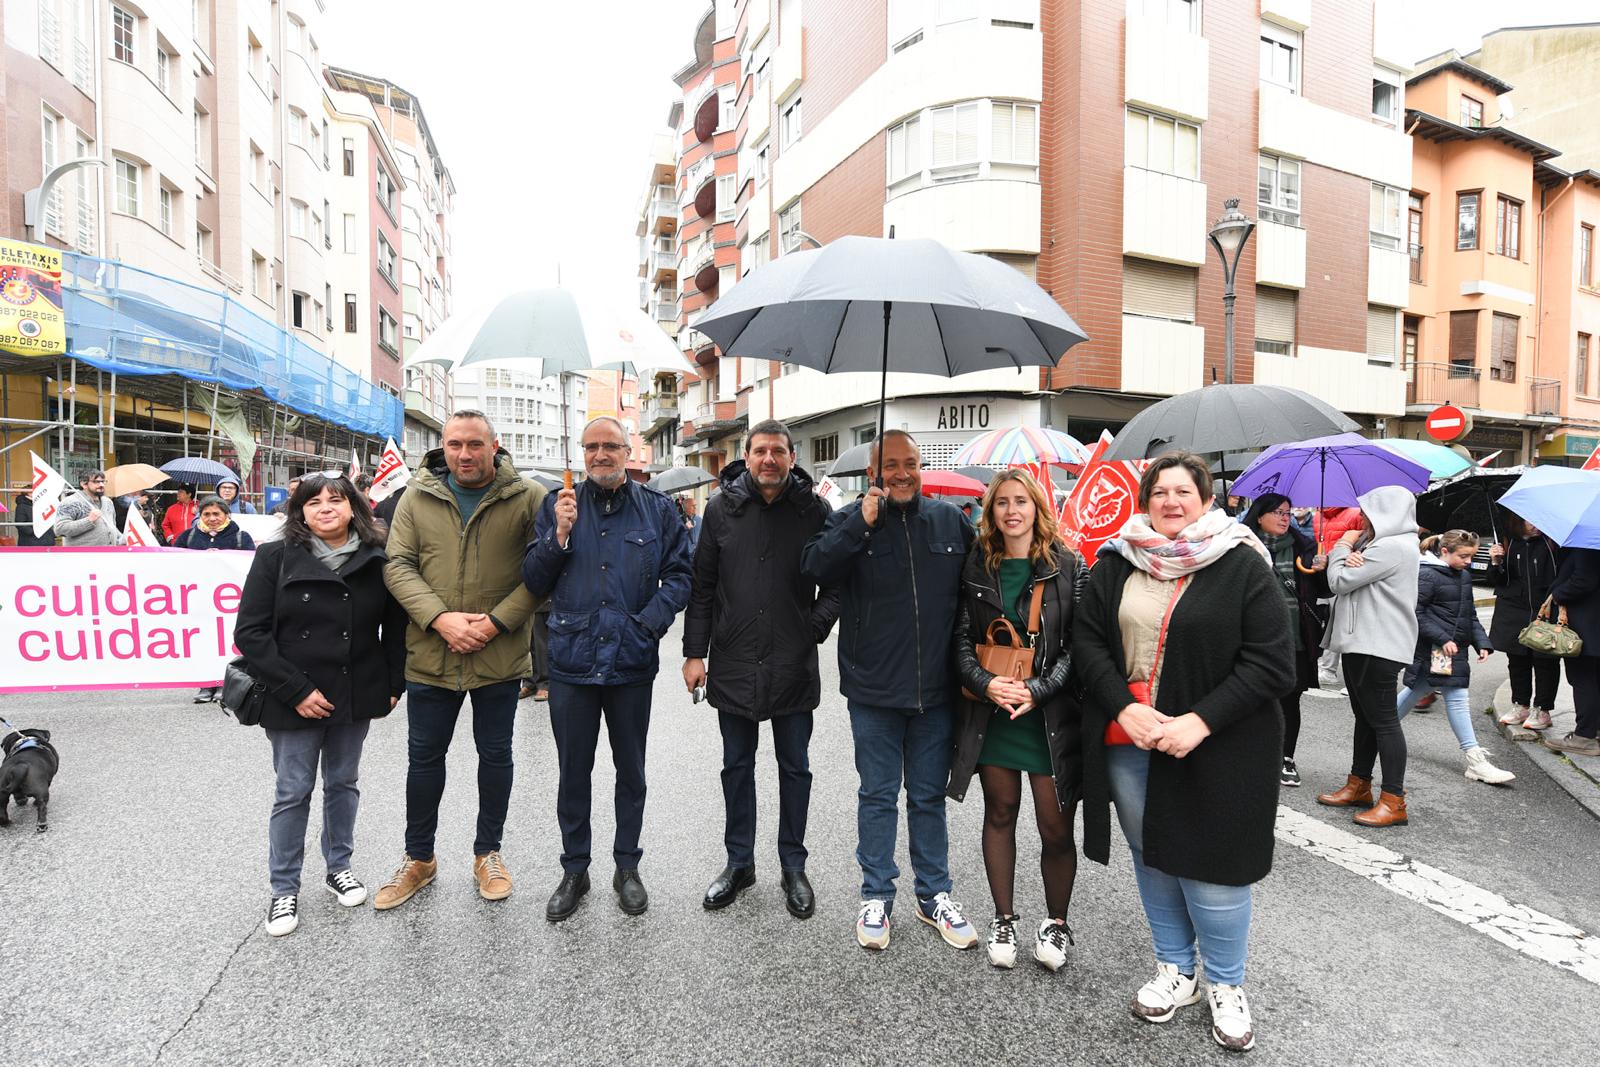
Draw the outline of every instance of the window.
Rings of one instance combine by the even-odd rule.
[[[1296,290],[1259,286],[1256,289],[1256,320],[1254,349],[1256,353],[1283,356],[1295,356],[1295,331],[1298,294]]]
[[[1128,0],[1128,11],[1129,15],[1139,15],[1159,20],[1172,29],[1194,33],[1199,32],[1199,0]]]
[[[288,109],[288,140],[291,145],[304,145],[306,141],[306,116],[304,112],[292,107]]]
[[[1300,215],[1300,162],[1266,154],[1261,154],[1258,163],[1258,213],[1263,220],[1298,226]]]
[[[1369,363],[1391,365],[1395,362],[1397,348],[1398,316],[1394,309],[1375,305],[1367,305],[1367,354]]]
[[[328,170],[331,167],[329,154],[330,150],[331,140],[328,120],[323,118],[321,125],[322,165],[324,170]]]
[[[1578,285],[1591,288],[1595,285],[1593,270],[1594,226],[1583,223],[1580,227],[1578,278]]]
[[[175,223],[174,214],[174,191],[164,186],[158,190],[160,225],[162,233],[168,236],[173,236]]]
[[[1387,80],[1374,77],[1372,84],[1372,117],[1389,124],[1396,123],[1399,86]]]
[[[888,133],[888,182],[892,185],[908,177],[920,175],[923,169],[921,145],[922,135],[922,125],[920,117],[914,117],[890,129]]]
[[[377,175],[376,182],[376,196],[392,218],[395,214],[395,184],[385,167],[380,164],[375,167]]]
[[[156,52],[156,84],[163,94],[169,97],[173,96],[173,84],[174,56],[163,47],[158,46]]]
[[[1422,236],[1423,202],[1422,197],[1411,193],[1408,198],[1408,212],[1407,231],[1408,251],[1410,262],[1410,282],[1421,283],[1423,279],[1422,272]]]
[[[1299,92],[1301,35],[1297,31],[1292,31],[1269,22],[1262,22],[1260,32],[1260,79],[1265,84],[1277,85],[1293,93]]]
[[[267,72],[266,52],[264,46],[256,37],[253,31],[247,30],[247,57],[249,71],[264,91],[266,90]]]
[[[835,461],[839,455],[838,441],[838,433],[811,438],[812,463],[816,464]]]
[[[356,216],[352,214],[343,214],[343,251],[348,254],[354,254],[357,250],[357,239]]]
[[[304,238],[308,237],[308,211],[306,203],[297,199],[292,199],[290,204],[289,223],[290,236]]]
[[[321,238],[326,249],[332,249],[332,235],[333,217],[331,213],[331,203],[325,198],[323,204],[323,214],[319,217],[313,215],[314,235]],[[322,229],[325,221],[327,229]]]
[[[344,331],[348,333],[354,333],[358,331],[358,313],[357,294],[347,292],[344,296]]]
[[[717,199],[716,218],[718,222],[731,221],[735,218],[739,183],[737,175],[729,174],[716,177],[716,195]]]
[[[116,177],[116,212],[137,217],[140,212],[140,168],[135,164],[125,159],[117,159],[115,163]]]
[[[201,105],[196,104],[193,119],[196,163],[207,173],[211,171],[210,156],[210,116]]]
[[[1481,101],[1463,94],[1461,98],[1460,115],[1460,125],[1469,128],[1479,128],[1483,127],[1484,106]]]
[[[1495,253],[1515,259],[1520,259],[1520,229],[1522,204],[1505,196],[1497,196]]]
[[[381,347],[392,354],[397,353],[398,349],[398,322],[387,309],[379,307],[379,321],[378,342]]]
[[[779,134],[781,148],[787,148],[802,137],[802,99],[797,95],[783,106],[780,117]]]
[[[1578,395],[1589,395],[1589,363],[1590,335],[1586,333],[1578,333],[1576,340],[1576,359],[1575,390]]]
[[[42,175],[48,175],[59,163],[59,142],[63,121],[59,115],[46,107],[41,112]],[[64,231],[63,193],[58,188],[53,191],[49,202],[46,207],[46,231],[60,236]]]
[[[136,18],[132,13],[118,6],[112,5],[112,20],[113,58],[118,61],[134,65],[136,61],[135,41],[136,29]]]
[[[743,262],[745,273],[758,269],[770,259],[770,234],[765,234],[758,238],[747,243],[743,258]]]
[[[720,115],[718,130],[723,131],[729,131],[734,130],[738,122],[738,113],[737,106],[738,92],[737,87],[729,85],[720,89],[719,105]]]
[[[1198,126],[1178,120],[1129,109],[1126,114],[1125,133],[1125,161],[1130,165],[1190,179],[1198,179],[1199,171],[1198,153],[1199,131]]]
[[[271,286],[271,281],[266,258],[253,251],[251,256],[252,270],[252,282],[253,292],[256,297],[263,300],[270,300]]]
[[[992,134],[990,158],[992,162],[1020,164],[1032,166],[1037,164],[1037,109],[1034,105],[1002,102],[993,102],[992,107]]]
[[[327,332],[333,332],[333,323],[332,316],[333,312],[332,299],[332,288],[330,284],[325,284],[324,291],[324,300],[320,306],[319,315],[325,312],[326,316],[325,327]]]
[[[951,106],[930,109],[928,113],[931,127],[931,143],[930,164],[935,172],[952,168],[974,168],[980,161],[978,141],[979,119],[979,102],[968,102]]]
[[[1369,241],[1372,247],[1390,250],[1400,250],[1402,238],[1402,205],[1407,194],[1395,188],[1373,183],[1370,187],[1369,227],[1370,231]]]
[[[1195,268],[1126,257],[1123,261],[1123,314],[1189,323],[1195,321],[1197,276]]]
[[[770,172],[770,146],[764,138],[756,152],[755,159],[755,184],[757,188],[762,187],[769,180]]]
[[[1476,348],[1478,311],[1454,311],[1450,312],[1449,343],[1450,378],[1476,377]]]
[[[1479,246],[1479,211],[1481,194],[1477,192],[1458,193],[1457,202],[1457,250],[1476,250]]]
[[[202,262],[211,263],[211,231],[202,224],[197,223],[195,233],[195,248],[198,259]]]
[[[378,266],[380,271],[393,285],[395,282],[395,263],[396,257],[394,249],[384,235],[380,233],[378,237]]]
[[[796,249],[797,234],[801,231],[801,204],[798,200],[787,209],[779,213],[778,219],[779,235],[779,247],[780,255]]]
[[[1499,312],[1493,313],[1490,364],[1490,376],[1493,381],[1513,382],[1516,378],[1519,318]]]
[[[291,296],[291,319],[293,327],[301,329],[307,329],[312,321],[309,314],[310,308],[310,299],[307,294],[296,291]]]
[[[355,176],[355,151],[353,138],[344,138],[342,143],[343,171],[344,176]]]

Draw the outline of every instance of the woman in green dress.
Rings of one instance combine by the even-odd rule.
[[[997,473],[985,494],[976,538],[966,561],[953,651],[963,686],[948,795],[960,802],[976,772],[982,785],[985,809],[982,851],[995,911],[987,942],[990,964],[1007,970],[1016,964],[1018,913],[1015,905],[1016,825],[1026,775],[1041,841],[1046,916],[1038,925],[1033,948],[1034,959],[1053,972],[1064,966],[1071,933],[1066,919],[1077,867],[1073,827],[1081,780],[1080,724],[1068,691],[1074,603],[1086,572],[1075,555],[1058,542],[1056,516],[1045,493],[1028,471],[1015,469]],[[1003,617],[1033,649],[1031,677],[1020,679],[998,676],[981,667],[977,650],[992,622]],[[1041,601],[1037,633],[1028,633],[1035,593]]]

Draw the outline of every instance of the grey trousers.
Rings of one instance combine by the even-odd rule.
[[[370,721],[311,726],[290,730],[266,729],[271,744],[276,775],[276,791],[269,824],[269,865],[273,897],[298,894],[300,890],[307,823],[319,759],[322,767],[323,803],[322,851],[328,873],[336,873],[350,868],[359,795],[359,764]]]

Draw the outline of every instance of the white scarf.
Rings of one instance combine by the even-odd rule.
[[[1180,532],[1176,538],[1169,539],[1155,532],[1145,514],[1137,514],[1126,523],[1116,539],[1107,543],[1101,551],[1115,551],[1141,570],[1160,580],[1168,580],[1192,574],[1210,565],[1240,543],[1247,544],[1271,566],[1271,558],[1264,545],[1250,529],[1221,510],[1211,510]]]

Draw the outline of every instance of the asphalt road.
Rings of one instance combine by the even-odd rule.
[[[517,780],[504,846],[517,891],[502,904],[478,900],[470,875],[475,768],[468,723],[459,726],[441,820],[439,881],[398,911],[343,910],[323,891],[313,812],[300,931],[280,940],[264,934],[266,825],[272,786],[267,740],[179,691],[0,697],[0,712],[19,725],[49,727],[63,756],[46,835],[34,834],[32,809],[0,834],[0,1056],[6,1064],[740,1063],[1028,1062],[1147,1064],[1222,1062],[1202,1003],[1161,1028],[1134,1021],[1125,1004],[1151,971],[1150,945],[1125,852],[1115,845],[1110,868],[1083,862],[1070,918],[1078,940],[1067,969],[1053,976],[1028,961],[1012,973],[990,971],[981,952],[956,953],[899,907],[891,949],[871,956],[856,947],[855,780],[848,727],[829,642],[812,756],[815,778],[809,844],[819,912],[805,923],[787,915],[778,888],[771,747],[762,748],[759,885],[726,912],[704,913],[699,898],[723,862],[719,740],[713,714],[690,704],[677,680],[677,631],[657,687],[642,871],[652,896],[646,916],[622,917],[609,887],[610,804],[597,805],[595,889],[573,920],[554,926],[543,919],[544,902],[558,877],[553,747],[544,706],[524,701],[516,733]],[[1250,1063],[1594,1063],[1600,1027],[1600,990],[1592,981],[1522,953],[1306,850],[1280,843],[1273,872],[1257,889],[1248,988],[1260,1038]],[[1600,937],[1599,823],[1479,719],[1484,745],[1520,777],[1506,789],[1467,782],[1442,712],[1409,719],[1411,826],[1367,836],[1385,846]],[[402,850],[405,706],[373,729],[366,751],[355,870],[375,889]],[[1316,806],[1313,794],[1344,779],[1351,717],[1345,700],[1308,698],[1299,760],[1307,787],[1284,792],[1286,806],[1331,826],[1351,828],[1346,815]],[[981,800],[949,805],[956,893],[980,928],[991,912],[979,851]],[[1018,909],[1036,922],[1044,902],[1031,862],[1038,843],[1023,814]],[[1473,703],[1482,708],[1505,673],[1500,656],[1477,673]],[[602,744],[595,796],[609,798],[612,778]],[[902,835],[903,905],[911,896]]]

